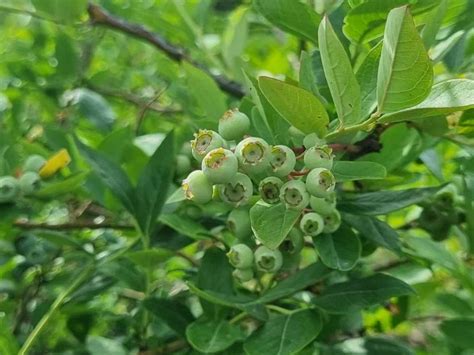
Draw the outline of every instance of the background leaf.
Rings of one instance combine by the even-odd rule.
[[[387,172],[384,166],[380,164],[374,162],[354,161],[336,161],[332,170],[332,171],[337,181],[346,181],[370,179],[381,179],[386,178]]]

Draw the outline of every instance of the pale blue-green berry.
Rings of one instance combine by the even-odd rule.
[[[300,228],[303,233],[310,236],[314,237],[322,233],[325,226],[324,220],[322,216],[313,212],[305,214],[302,218],[300,222]]]
[[[324,216],[330,214],[335,209],[336,205],[336,194],[337,193],[333,192],[322,198],[317,197],[313,196],[310,197],[310,205],[313,211]]]
[[[10,202],[14,201],[18,194],[20,190],[18,180],[11,176],[2,176],[4,177],[0,177],[0,203],[9,202]]]
[[[251,179],[247,175],[240,173],[236,173],[231,180],[226,183],[219,186],[219,191],[221,199],[225,202],[235,207],[238,207],[247,204],[252,196],[253,192],[253,185]]]
[[[23,172],[29,172],[27,171],[35,172],[39,172],[39,170],[43,167],[46,162],[45,158],[39,155],[30,155],[26,160],[23,166]]]
[[[217,148],[207,153],[202,162],[202,170],[211,182],[215,184],[224,183],[228,182],[236,175],[238,168],[238,162],[233,152],[229,150],[222,148]]]
[[[258,270],[264,272],[270,273],[274,273],[278,271],[282,267],[283,259],[281,252],[278,250],[272,250],[267,247],[262,245],[257,248],[254,254],[255,264]]]
[[[184,190],[186,198],[200,204],[204,204],[210,202],[212,198],[213,192],[213,187],[212,185],[204,173],[200,170],[197,170],[190,173],[187,178],[183,180],[182,186]]]
[[[332,233],[334,232],[340,227],[341,223],[341,216],[339,212],[335,209],[331,212],[331,213],[325,216],[324,217],[324,233]]]
[[[336,183],[334,175],[332,174],[330,170],[322,168],[317,168],[310,171],[306,178],[306,188],[308,192],[312,195],[316,197],[325,197],[334,191]]]
[[[297,228],[292,228],[288,235],[285,239],[280,246],[280,250],[285,253],[291,254],[295,254],[300,252],[303,249],[304,245],[304,236],[301,230]]]
[[[306,168],[311,169],[319,168],[332,169],[333,165],[333,160],[332,149],[327,146],[323,146],[321,147],[311,147],[306,150],[304,154],[304,161]]]
[[[231,211],[227,219],[227,225],[230,230],[238,239],[243,240],[250,236],[252,233],[250,218],[249,210],[246,208],[236,208]]]
[[[252,268],[248,268],[244,269],[237,269],[233,270],[232,274],[235,279],[239,282],[242,283],[247,282],[253,279],[254,275],[254,272]]]
[[[230,248],[230,250],[227,254],[228,259],[231,265],[236,268],[241,269],[247,269],[252,267],[254,259],[254,255],[251,249],[245,244],[236,244]]]
[[[300,210],[304,209],[308,205],[310,197],[307,191],[304,183],[300,180],[290,180],[283,185],[280,190],[280,199],[288,208]]]
[[[178,154],[176,157],[176,175],[179,177],[183,176],[186,174],[188,174],[191,169],[191,159],[186,155],[182,154]]]
[[[274,204],[280,202],[280,190],[283,184],[282,180],[277,177],[267,177],[260,182],[259,187],[259,192],[261,197],[263,201],[270,204]]]
[[[296,159],[295,154],[292,149],[286,146],[282,145],[272,146],[271,153],[271,157],[270,164],[272,168],[273,173],[279,177],[283,177],[291,173],[294,169],[296,163]]]
[[[260,173],[264,171],[269,167],[271,156],[271,151],[270,147],[266,141],[260,138],[248,137],[239,142],[235,149],[235,153],[239,162],[240,167],[246,172],[250,174],[256,174]]]
[[[236,140],[240,139],[247,133],[250,128],[250,121],[247,115],[241,112],[237,109],[232,109],[225,112],[223,116],[219,119],[218,130],[219,134],[226,140]]]
[[[218,148],[225,147],[226,143],[222,137],[217,133],[211,130],[200,130],[194,134],[195,138],[191,141],[192,155],[197,161],[201,162],[208,152],[214,149]]]
[[[28,195],[29,195],[37,191],[41,186],[41,179],[38,173],[29,171],[25,173],[20,177],[19,182],[20,189],[23,194]]]
[[[324,139],[319,138],[317,134],[316,133],[313,133],[306,135],[303,141],[303,144],[306,149],[309,149],[310,147],[319,146],[325,145],[326,143]]]

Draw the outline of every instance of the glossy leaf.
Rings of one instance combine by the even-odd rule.
[[[188,308],[182,304],[177,302],[176,300],[160,298],[148,298],[143,301],[144,306],[155,316],[164,322],[179,335],[185,336],[187,326],[194,321],[194,317]]]
[[[62,180],[45,184],[35,193],[35,197],[42,198],[49,198],[54,197],[73,192],[82,186],[88,175],[87,171],[81,173],[73,174]]]
[[[382,179],[386,177],[387,173],[386,168],[382,165],[374,162],[356,161],[336,161],[332,170],[332,171],[338,182],[346,181],[372,179]]]
[[[209,231],[205,228],[199,223],[192,219],[186,216],[181,215],[174,213],[168,214],[163,214],[159,217],[159,221],[180,233],[186,236],[197,240],[208,239],[210,235]]]

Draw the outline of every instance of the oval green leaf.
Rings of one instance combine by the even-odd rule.
[[[365,161],[337,161],[334,165],[332,171],[337,181],[341,182],[346,181],[360,180],[369,179],[382,179],[386,177],[387,173],[386,168],[382,165],[378,163]]]

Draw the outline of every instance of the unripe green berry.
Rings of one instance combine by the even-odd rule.
[[[187,155],[179,154],[176,157],[176,175],[179,177],[184,176],[182,175],[188,174],[191,169],[191,160]]]
[[[186,198],[191,200],[197,203],[202,204],[208,203],[212,199],[213,191],[213,187],[204,173],[200,169],[195,171],[191,172],[185,180],[183,180],[182,186],[185,192]]]
[[[291,137],[296,138],[304,138],[305,136],[304,132],[303,132],[294,126],[290,126],[288,129],[288,132]]]
[[[282,180],[276,177],[267,177],[260,182],[259,187],[259,192],[261,197],[263,201],[270,204],[274,204],[280,202],[280,190],[283,184]]]
[[[12,202],[17,196],[20,190],[18,181],[13,177],[11,176],[2,176],[4,177],[0,177],[0,203],[8,202]]]
[[[236,268],[240,269],[244,269],[251,268],[253,264],[254,259],[254,255],[251,249],[245,244],[237,244],[232,246],[230,250],[227,254],[230,264]]]
[[[325,224],[322,216],[313,212],[311,212],[304,215],[300,222],[300,227],[302,232],[307,235],[314,237],[322,233],[325,226]]]
[[[240,139],[247,133],[250,128],[250,121],[247,115],[241,112],[237,109],[234,109],[226,111],[220,120],[219,119],[218,130],[219,134],[226,140],[236,140]]]
[[[192,149],[191,142],[187,141],[182,145],[182,146],[179,154],[184,155],[190,158],[192,157]]]
[[[253,279],[254,275],[254,272],[252,268],[247,268],[245,269],[235,269],[232,273],[233,277],[239,282],[242,283],[247,282]]]
[[[28,195],[29,195],[35,192],[40,189],[41,183],[41,179],[38,173],[32,172],[30,171],[25,173],[20,177],[19,181],[19,185],[21,190],[23,194]]]
[[[252,233],[249,210],[246,208],[238,208],[232,210],[229,215],[227,221],[227,226],[234,234],[238,239],[242,240],[246,238]]]
[[[221,200],[235,207],[238,207],[247,204],[253,193],[253,186],[252,182],[248,176],[241,173],[236,173],[231,180],[226,183],[219,186],[219,189]]]
[[[319,168],[332,169],[333,165],[333,160],[332,149],[326,146],[321,147],[311,147],[307,149],[304,155],[304,161],[306,168],[311,169]]]
[[[285,239],[280,246],[280,250],[284,253],[291,254],[295,254],[300,253],[304,246],[304,236],[300,229],[294,228],[293,228]]]
[[[223,138],[217,133],[211,130],[200,130],[194,135],[195,139],[191,141],[192,154],[197,161],[201,162],[208,152],[214,149],[226,146]]]
[[[296,162],[296,158],[293,150],[286,146],[282,145],[272,146],[271,153],[271,157],[270,164],[272,168],[273,173],[279,177],[283,177],[291,173],[294,169]]]
[[[27,171],[35,172],[39,172],[39,170],[43,167],[46,162],[46,159],[39,155],[32,155],[28,157],[23,166],[23,172],[29,172]]]
[[[270,161],[271,157],[271,152],[270,147],[266,141],[260,138],[248,137],[243,140],[237,145],[235,149],[235,153],[239,162],[240,167],[247,173],[259,173],[265,171],[269,166]]]
[[[202,170],[211,182],[216,184],[221,183],[225,183],[229,181],[237,173],[238,167],[238,163],[237,159],[234,154],[229,150],[222,148],[216,148],[218,149],[211,150],[204,158],[202,162]]]
[[[324,233],[332,233],[336,231],[340,227],[341,223],[341,216],[339,212],[335,209],[331,212],[331,213],[323,217],[324,219]]]
[[[335,178],[333,174],[328,169],[320,168],[315,169],[311,170],[306,179],[306,188],[308,192],[312,195],[316,197],[325,197],[329,195],[329,193],[333,192],[336,184]]]
[[[313,196],[310,197],[310,205],[313,211],[319,214],[324,216],[330,214],[335,209],[336,205],[336,194],[334,191],[325,197],[321,198]]]
[[[324,139],[319,138],[317,134],[315,133],[311,133],[307,135],[306,135],[303,141],[303,144],[306,149],[308,149],[315,146],[321,146],[325,144],[326,143]]]
[[[310,196],[306,190],[305,184],[300,180],[290,180],[283,185],[280,190],[280,199],[288,208],[300,210],[304,209],[308,205]]]
[[[281,252],[278,250],[272,250],[267,247],[262,245],[258,247],[254,254],[255,263],[258,270],[264,272],[273,273],[278,271],[282,267],[283,259]]]

